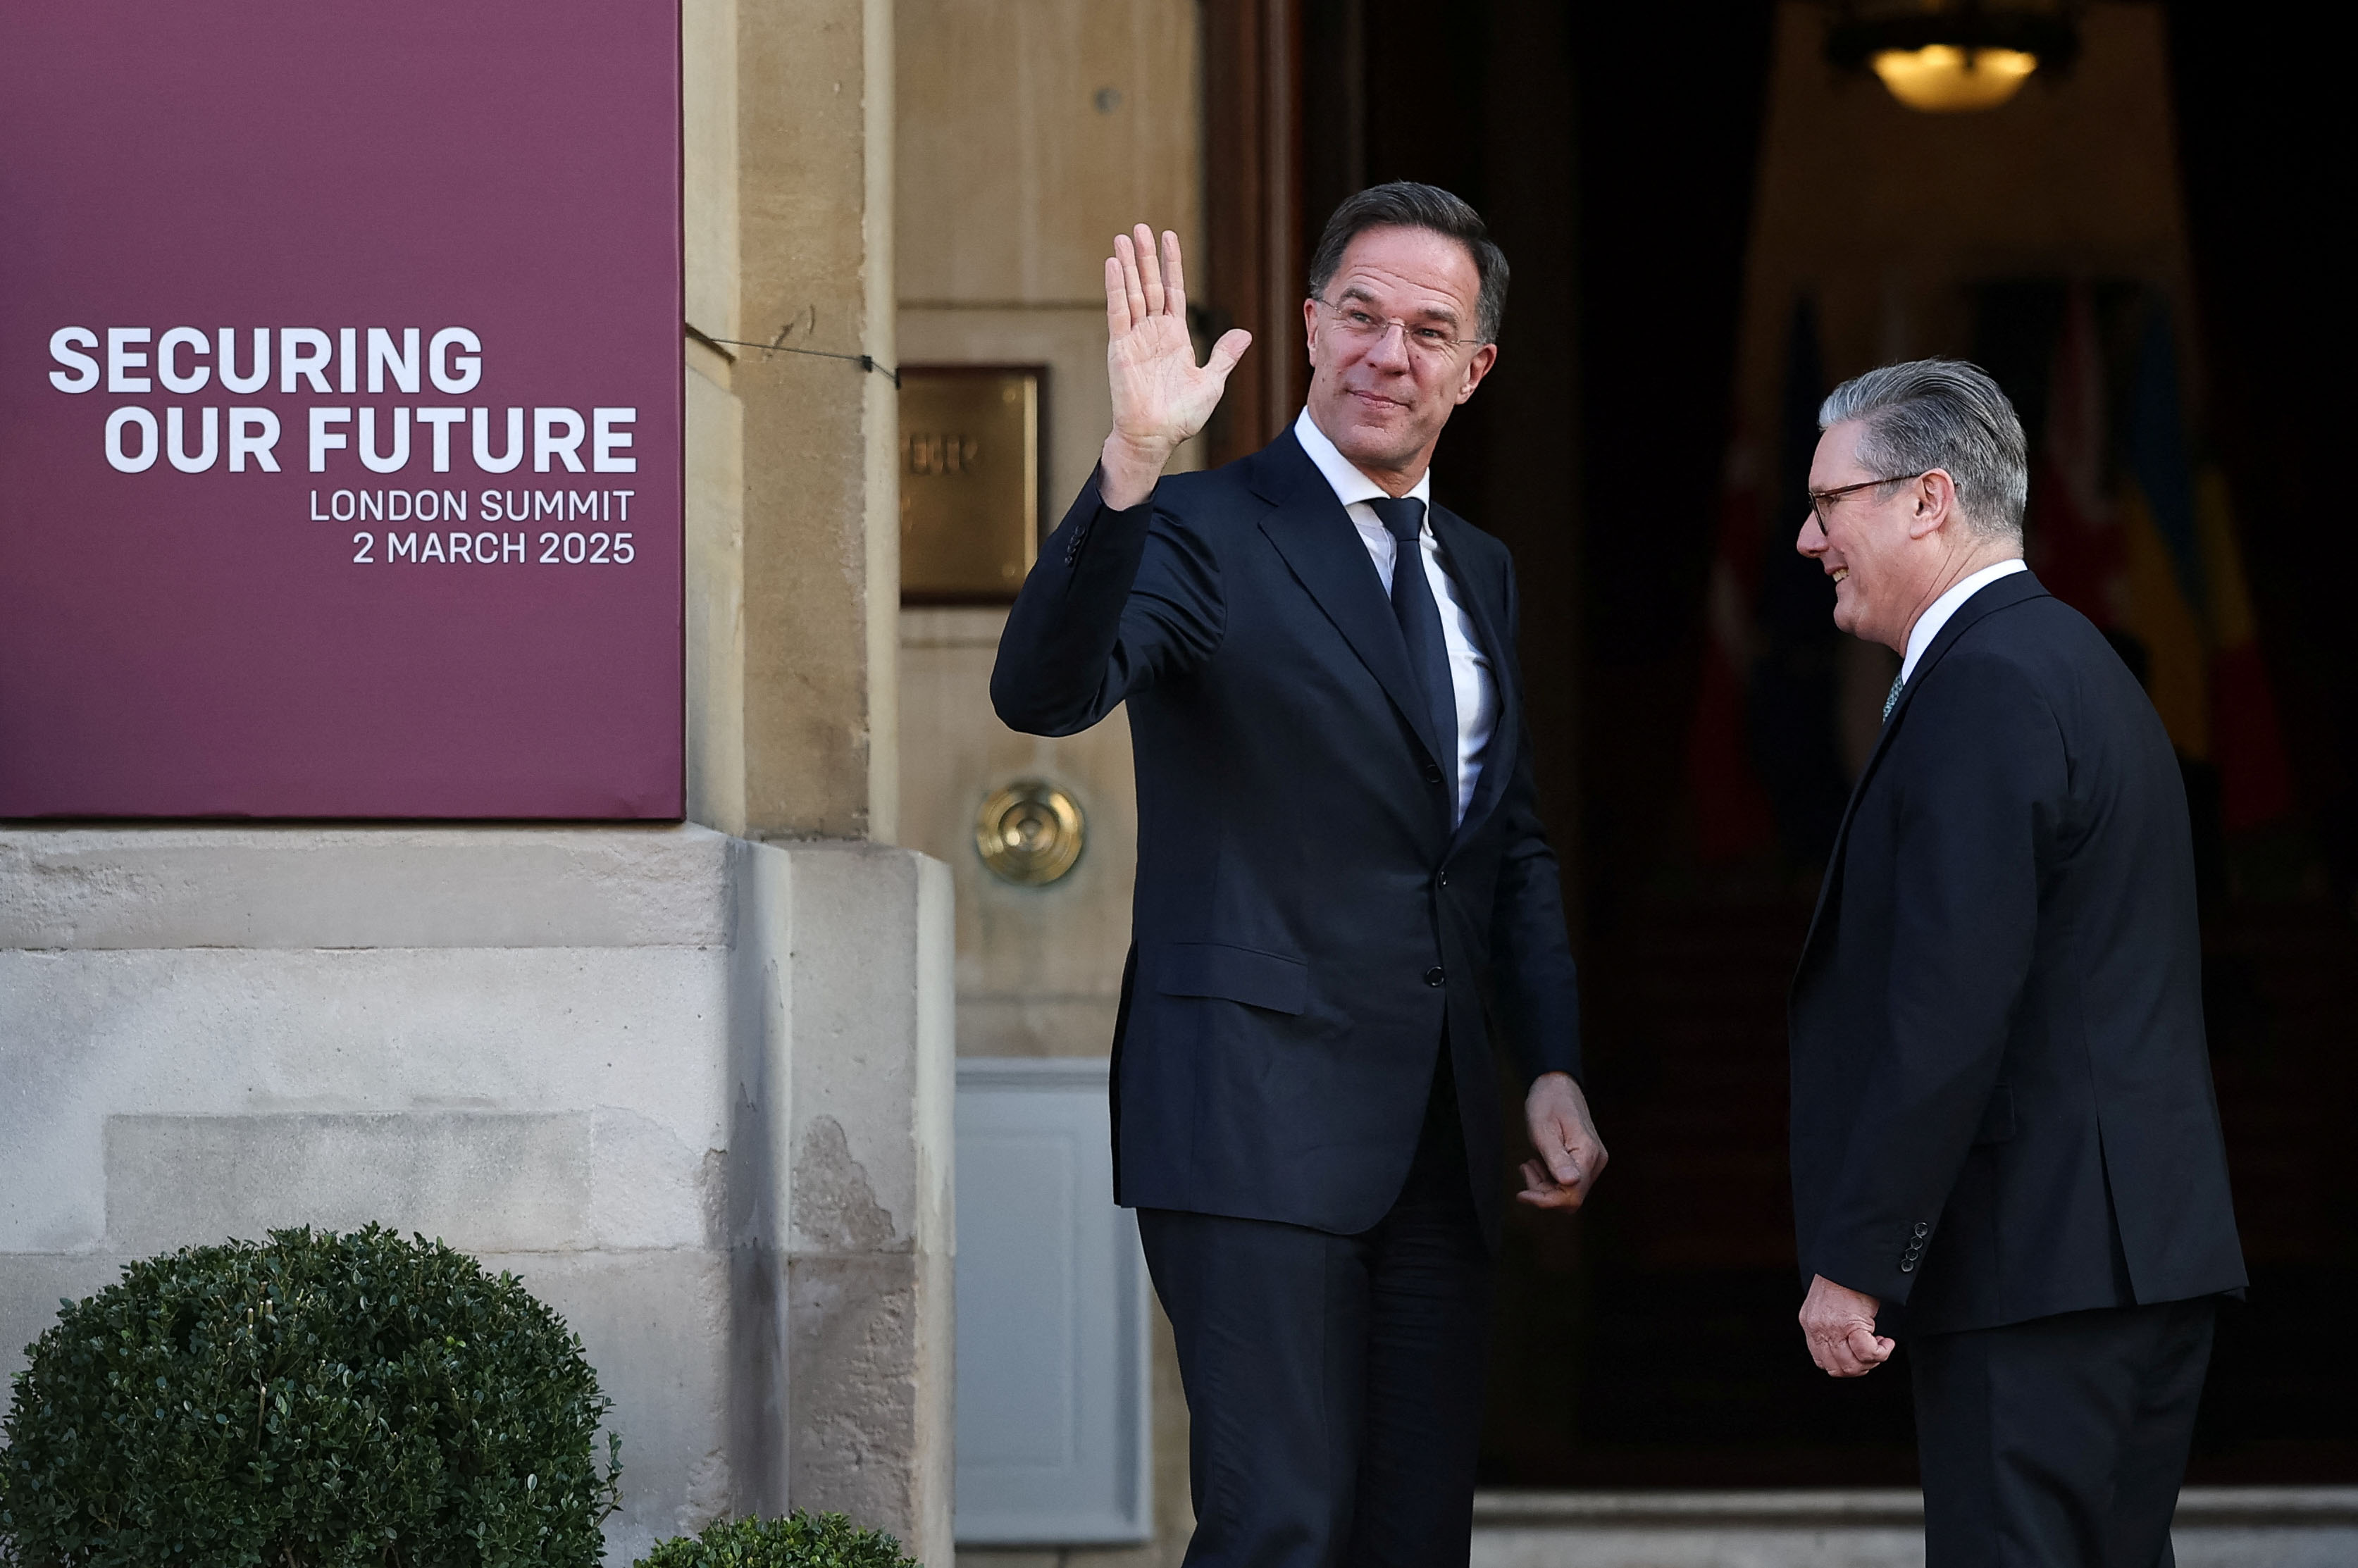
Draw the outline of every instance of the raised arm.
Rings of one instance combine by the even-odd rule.
[[[1222,627],[1217,563],[1183,519],[1157,514],[1151,503],[1157,481],[1174,451],[1206,423],[1250,335],[1238,330],[1225,334],[1199,367],[1187,332],[1181,255],[1176,235],[1165,232],[1158,259],[1150,230],[1141,224],[1134,234],[1118,237],[1105,268],[1109,331],[1108,366],[1114,416],[1098,470],[1044,548],[1003,632],[991,687],[994,708],[1011,728],[1035,734],[1067,734],[1094,724],[1141,686],[1193,665],[1217,646]]]
[[[1231,329],[1214,345],[1206,363],[1198,367],[1187,326],[1183,262],[1176,234],[1165,230],[1158,260],[1151,230],[1140,223],[1132,235],[1118,235],[1104,267],[1109,333],[1108,366],[1114,423],[1101,450],[1101,494],[1106,506],[1120,512],[1148,499],[1164,466],[1179,445],[1200,431],[1219,401],[1228,377],[1252,340],[1247,331]]]

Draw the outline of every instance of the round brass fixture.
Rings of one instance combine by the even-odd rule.
[[[1085,820],[1077,802],[1066,791],[1037,779],[1021,779],[994,790],[982,805],[976,822],[977,849],[987,868],[1004,881],[1022,886],[1044,886],[1060,880],[1071,871],[1085,847]]]

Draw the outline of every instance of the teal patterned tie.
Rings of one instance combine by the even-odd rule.
[[[1896,676],[1892,683],[1882,708],[1883,721],[1887,721],[1902,693],[1905,684],[1904,676]]]

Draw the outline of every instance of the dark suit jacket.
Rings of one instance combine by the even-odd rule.
[[[1498,716],[1475,800],[1453,833],[1456,737],[1433,735],[1392,609],[1365,546],[1330,487],[1289,431],[1258,454],[1215,471],[1165,476],[1149,503],[1123,512],[1103,507],[1093,479],[1050,539],[1009,618],[990,689],[999,716],[1016,730],[1052,736],[1079,731],[1127,703],[1133,738],[1141,827],[1132,945],[1114,1053],[1117,1199],[1124,1204],[1283,1221],[1347,1234],[1373,1227],[1401,1193],[1446,1034],[1479,1208],[1495,1228],[1499,1142],[1494,1046],[1504,1045],[1521,1078],[1579,1069],[1576,988],[1553,856],[1537,821],[1515,646],[1517,606],[1509,554],[1498,542],[1439,507],[1430,514],[1446,567],[1462,589],[1498,686]]]
[[[2172,747],[2147,697],[2098,631],[2024,572],[1985,585],[1962,606],[1919,662],[1850,799],[1790,997],[1792,1177],[1801,1271],[1882,1298],[1916,1334],[1986,1327],[2086,1308],[2164,1302],[2231,1290],[2244,1282],[2205,1043],[2191,845],[2183,790]]]

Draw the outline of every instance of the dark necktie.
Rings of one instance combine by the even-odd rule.
[[[1425,503],[1413,498],[1384,498],[1368,502],[1397,545],[1390,595],[1406,644],[1410,665],[1423,691],[1442,755],[1437,758],[1451,784],[1450,806],[1455,816],[1457,765],[1457,718],[1450,661],[1439,611],[1424,568],[1420,538]]]

